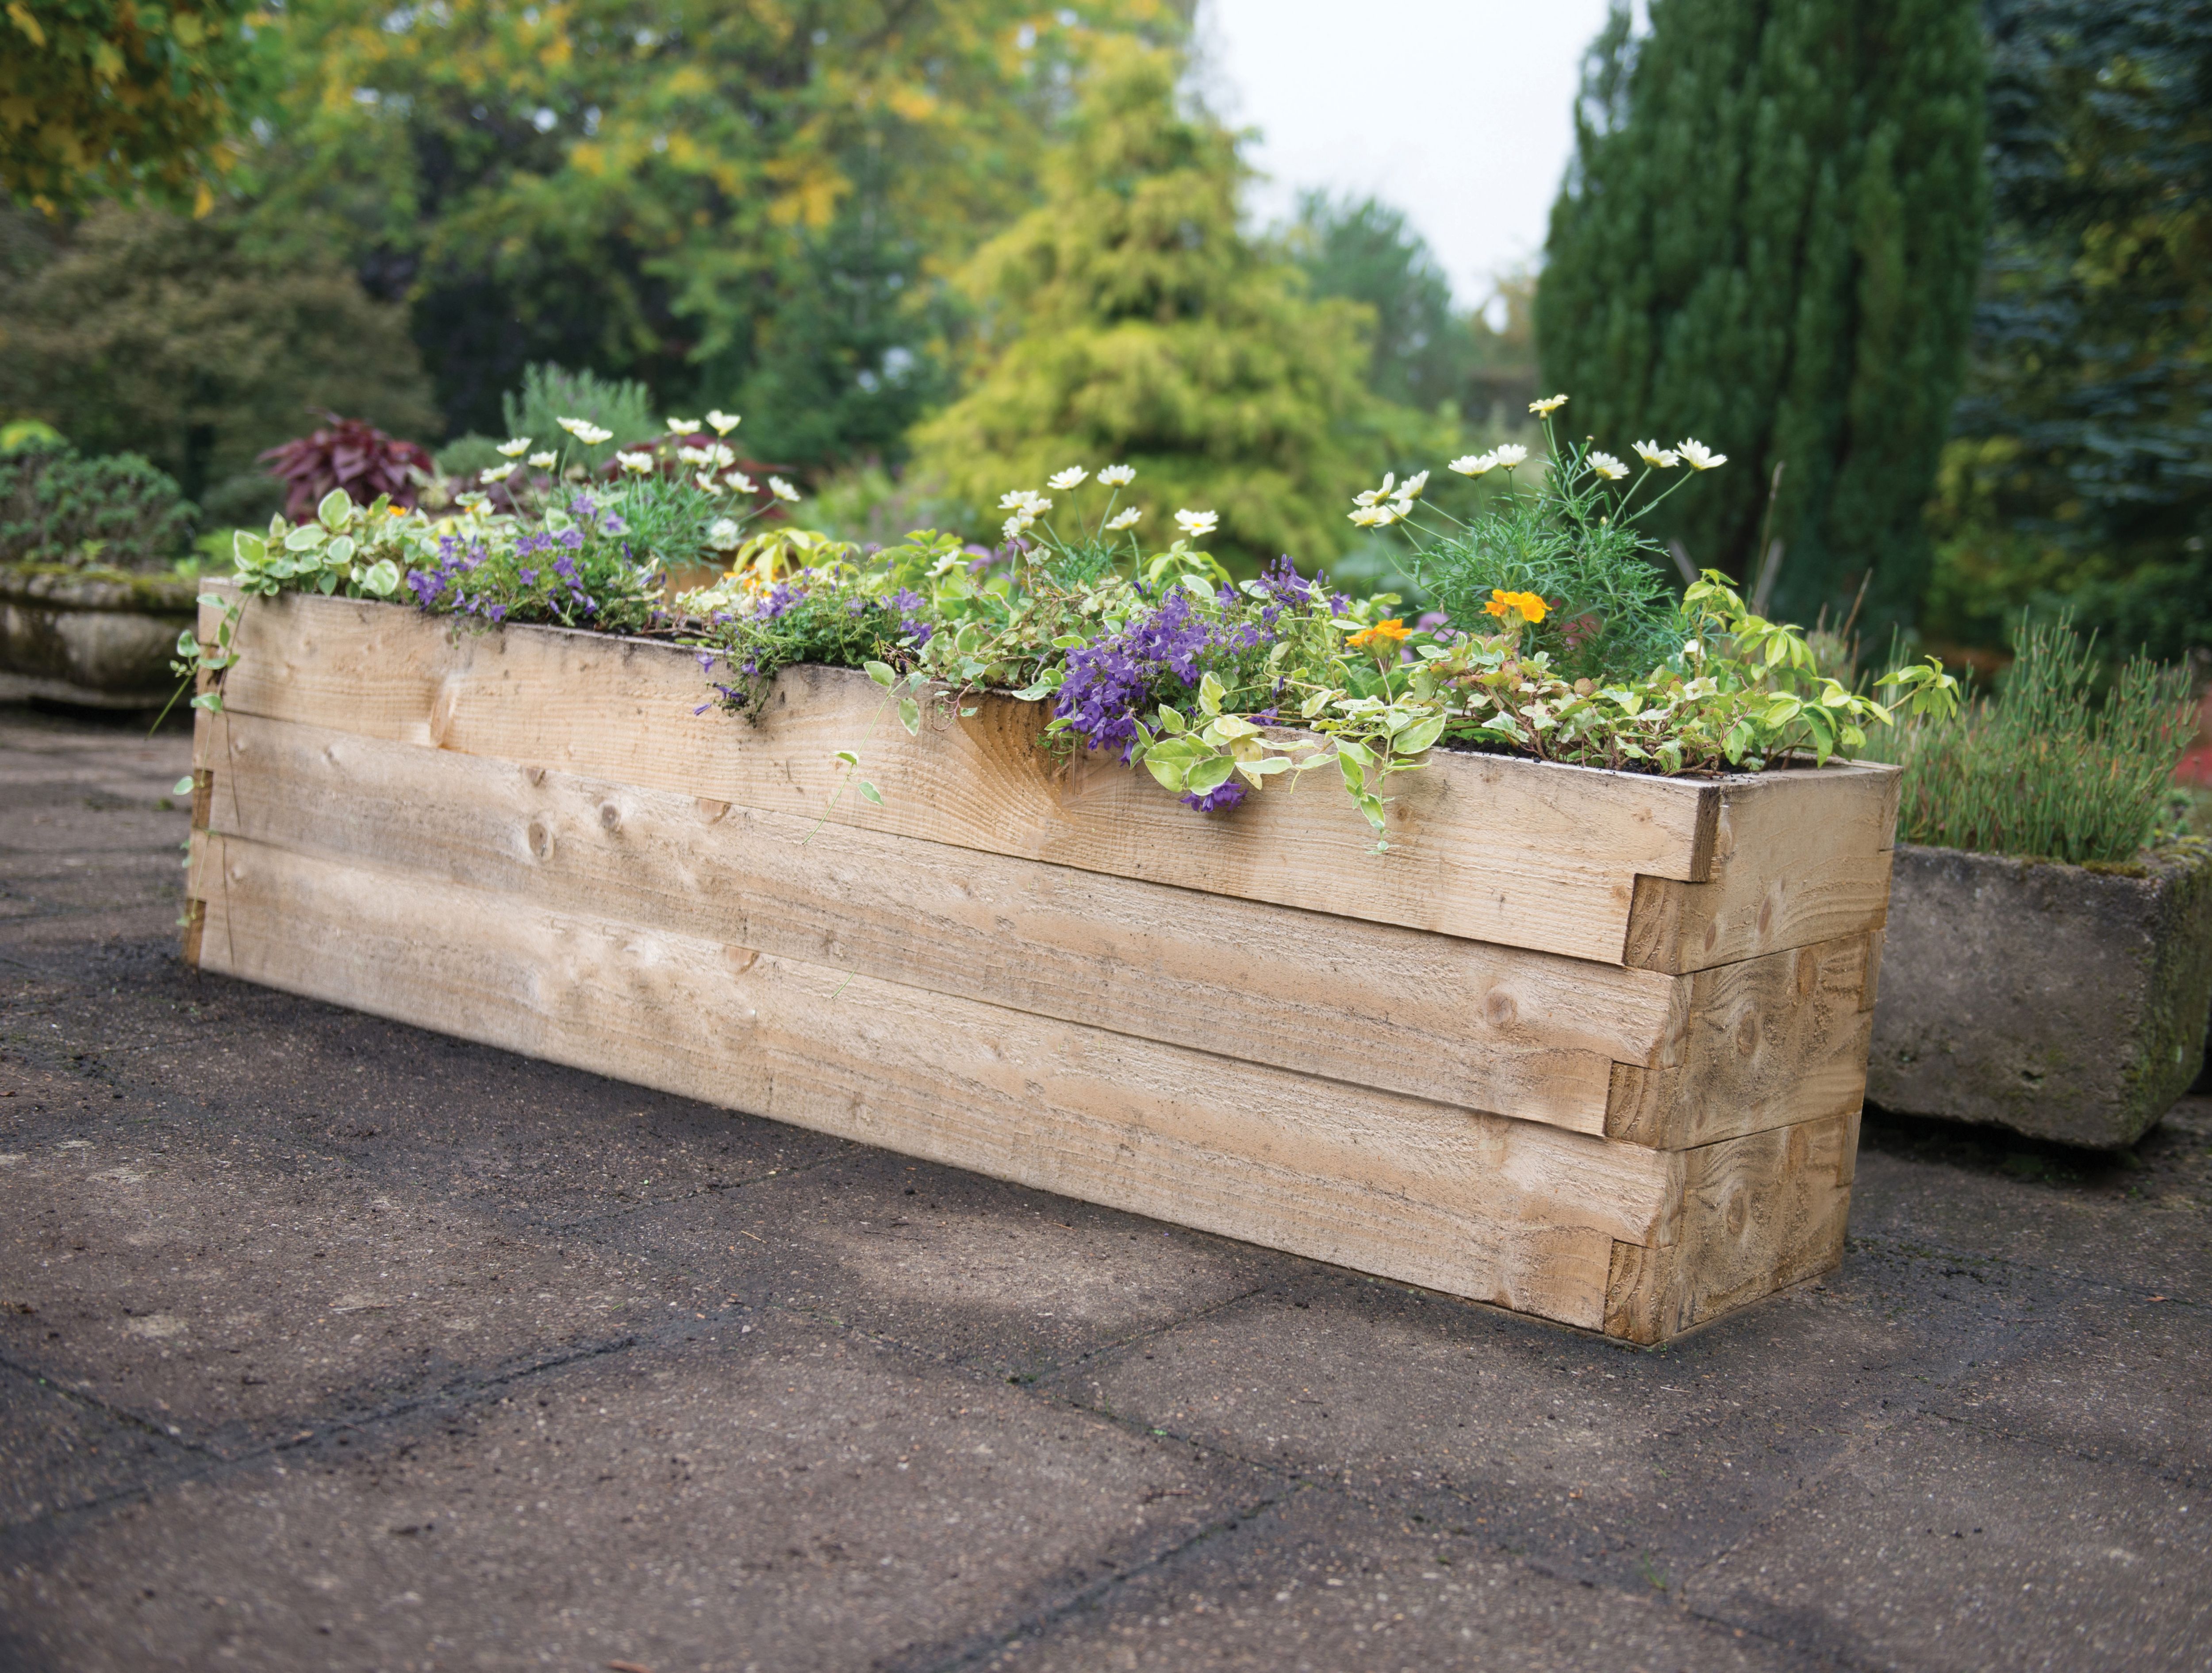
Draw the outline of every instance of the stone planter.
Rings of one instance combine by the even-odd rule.
[[[2027,1135],[2100,1149],[2133,1144],[2192,1083],[2202,1062],[2212,996],[2212,856],[2193,852],[2154,859],[2137,867],[2091,868],[1905,844],[1896,850],[1893,897],[1881,969],[1867,1098],[1885,1110],[2003,1127]]]
[[[247,604],[221,713],[199,715],[185,955],[191,964],[505,1048],[1648,1344],[1833,1266],[1842,1250],[1869,1028],[1869,967],[1887,900],[1896,770],[1845,765],[1697,782],[1444,751],[1392,783],[1390,850],[1379,856],[1340,794],[1271,790],[1227,816],[1195,816],[1115,761],[1061,761],[1037,749],[1042,706],[988,696],[907,736],[865,675],[817,667],[787,671],[757,725],[710,709],[696,660],[675,646],[530,627],[477,629],[394,605],[295,597]],[[860,750],[881,805],[838,790],[841,749]]]
[[[92,707],[131,709],[161,705],[178,687],[170,668],[178,634],[195,619],[198,582],[172,576],[21,564],[0,566],[0,696],[39,697]]]

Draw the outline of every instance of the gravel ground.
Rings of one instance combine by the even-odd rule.
[[[186,737],[0,708],[0,1669],[104,1669],[1192,1670],[2201,1669],[2212,1664],[2211,1100],[2191,1100],[2116,1163],[1869,1116],[1848,1258],[1838,1272],[1650,1354],[1255,1249],[959,1173],[180,969],[175,953]]]

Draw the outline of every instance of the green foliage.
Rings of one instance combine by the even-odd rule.
[[[1384,458],[1378,405],[1362,386],[1366,352],[1352,304],[1308,299],[1297,272],[1239,234],[1237,194],[1244,175],[1231,134],[1179,103],[1177,56],[1121,40],[1101,42],[1066,143],[1046,163],[1049,201],[986,246],[966,277],[983,319],[969,392],[915,431],[915,462],[981,514],[1005,492],[1080,460],[1124,460],[1139,467],[1139,500],[1156,525],[1174,508],[1212,508],[1224,519],[1223,550],[1247,566],[1286,551],[1323,560],[1342,546],[1341,524],[1328,508]]]
[[[141,458],[129,454],[88,459],[66,447],[24,447],[0,457],[0,563],[41,563],[143,570],[164,570],[191,549],[198,520],[198,510],[181,496],[173,480]]]
[[[1528,648],[1545,650],[1565,678],[1639,679],[1677,654],[1687,628],[1675,596],[1655,563],[1659,550],[1640,525],[1659,499],[1631,511],[1633,493],[1651,474],[1649,466],[1626,495],[1615,498],[1587,446],[1570,443],[1530,490],[1509,489],[1465,520],[1446,515],[1433,538],[1416,548],[1409,567],[1429,599],[1455,624],[1470,631],[1486,626],[1498,593],[1528,593],[1545,601],[1546,613],[1527,630]],[[1516,473],[1516,463],[1492,465],[1510,484]],[[1484,461],[1479,457],[1461,462],[1470,469]],[[1610,455],[1594,454],[1611,468]]]
[[[1046,10],[1023,0],[672,0],[646,13],[622,0],[523,7],[477,0],[395,9],[386,0],[319,0],[272,19],[283,61],[278,140],[253,160],[261,223],[272,238],[335,249],[373,275],[380,295],[407,300],[452,429],[489,431],[526,363],[549,361],[641,380],[672,406],[755,401],[769,445],[823,450],[777,454],[805,465],[889,449],[909,410],[889,350],[907,349],[919,374],[939,323],[927,305],[934,273],[1029,204],[1042,143],[1064,109],[1066,79],[1100,40],[1128,32],[1174,39],[1184,25],[1164,0],[1079,0]]]
[[[1924,718],[1873,740],[1869,755],[1899,763],[1906,769],[1897,834],[1905,842],[2079,863],[2129,863],[2150,843],[2166,818],[2174,770],[2194,739],[2197,721],[2187,669],[2136,656],[2114,670],[2099,700],[2104,673],[2092,640],[2063,621],[2021,623],[2014,661],[1996,699],[1979,698],[1954,716]]]
[[[55,238],[21,217],[0,217],[0,410],[49,422],[87,453],[137,453],[176,479],[185,494],[218,516],[265,515],[282,493],[254,465],[260,452],[307,431],[322,409],[345,411],[405,435],[436,423],[400,309],[369,301],[354,277],[320,257],[276,264],[250,252],[235,222],[108,209]]]
[[[231,86],[248,69],[255,8],[239,0],[180,0],[167,5],[137,4],[129,0],[10,0],[0,21],[0,192],[53,217],[76,212],[91,198],[152,195],[205,212],[213,202],[213,183],[231,164],[233,151],[224,142],[235,123]]]
[[[1429,412],[1463,399],[1474,352],[1474,338],[1454,308],[1450,284],[1425,244],[1401,212],[1370,197],[1356,199],[1312,191],[1301,195],[1286,243],[1316,296],[1343,298],[1366,305],[1375,314],[1367,383],[1382,398]]]
[[[507,438],[530,437],[538,447],[566,443],[571,455],[594,471],[605,465],[619,449],[659,438],[665,431],[651,392],[636,380],[604,379],[589,371],[571,372],[550,363],[525,368],[519,391],[501,396],[501,406]],[[569,440],[560,421],[581,418],[611,434],[605,441],[588,446]]]
[[[2212,642],[2212,13],[2183,0],[1993,0],[1990,110],[1996,215],[1967,386],[1934,518],[1942,552],[1944,592],[1930,624],[1956,642],[1999,643],[2008,615],[2027,604],[2046,613],[2067,606],[2118,649],[2143,645],[2165,656]]]
[[[1779,8],[1749,0],[1653,0],[1650,34],[1636,39],[1620,5],[1587,63],[1576,161],[1553,212],[1536,319],[1547,383],[1589,393],[1583,420],[1613,435],[1703,437],[1741,467],[1716,491],[1669,508],[1654,532],[1682,540],[1693,560],[1750,578],[1774,540],[1781,543],[1777,604],[1802,616],[1847,603],[1871,565],[1870,617],[1909,617],[1925,583],[1927,540],[1920,520],[1957,388],[1981,244],[1984,199],[1983,53],[1975,0],[1813,0]],[[1767,538],[1769,494],[1781,466]]]

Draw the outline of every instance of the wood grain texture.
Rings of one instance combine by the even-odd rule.
[[[200,728],[195,757],[215,784],[203,827],[283,848],[366,860],[561,910],[728,942],[988,1003],[1578,1131],[1603,1133],[1613,1062],[1668,1063],[1682,1058],[1680,1000],[1694,981],[1247,901],[778,814],[244,715],[225,714]]]
[[[1615,1065],[1606,1125],[1607,1137],[1680,1150],[1855,1109],[1863,1098],[1872,1022],[1863,1003],[1878,931],[1775,953],[1678,977],[1675,1016],[1668,1039],[1647,1066]]]
[[[1607,1334],[1639,1343],[1659,1343],[1839,1263],[1843,1251],[1860,1116],[1854,1110],[1668,1155],[1680,1171],[1674,1211],[1660,1238],[1650,1242],[1617,1241],[1613,1252],[1605,1329]]]
[[[1232,816],[1193,816],[1147,778],[1106,758],[1062,763],[1034,746],[1046,719],[1042,706],[985,697],[969,721],[939,714],[919,739],[908,739],[862,674],[807,667],[787,672],[758,727],[698,706],[709,694],[694,657],[668,646],[533,627],[485,632],[390,605],[289,596],[246,605],[224,695],[228,709],[817,818],[844,773],[836,752],[859,749],[884,805],[845,794],[828,816],[836,823],[1153,882],[1615,964],[1621,962],[1638,876],[1693,882],[1709,875],[1722,792],[1717,784],[1549,765],[1507,757],[1436,751],[1425,769],[1393,780],[1389,853],[1370,855],[1364,825],[1338,791],[1320,783],[1257,794]]]
[[[191,896],[206,903],[201,967],[480,1042],[1018,1182],[1592,1329],[1606,1325],[1615,1244],[1680,1235],[1681,1157],[1277,1070],[942,995],[702,938],[644,930],[395,871],[210,835],[197,842]],[[1698,1177],[1724,1193],[1731,1182],[1710,1167]]]
[[[1654,874],[1638,878],[1624,959],[1629,965],[1674,973],[1698,970],[1878,929],[1885,921],[1901,770],[1881,763],[1832,763],[1828,767],[1738,776],[1722,781],[1718,829],[1710,878],[1688,883]]]

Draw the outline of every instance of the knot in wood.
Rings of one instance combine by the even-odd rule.
[[[555,845],[549,826],[541,819],[532,819],[526,829],[526,840],[530,853],[540,861],[550,860]]]
[[[1484,1013],[1488,1024],[1494,1029],[1504,1030],[1511,1027],[1517,1018],[1517,1006],[1510,994],[1501,988],[1492,989],[1484,1001]]]
[[[622,826],[622,816],[619,808],[611,800],[600,805],[599,811],[599,819],[603,828],[611,834],[619,833]]]

